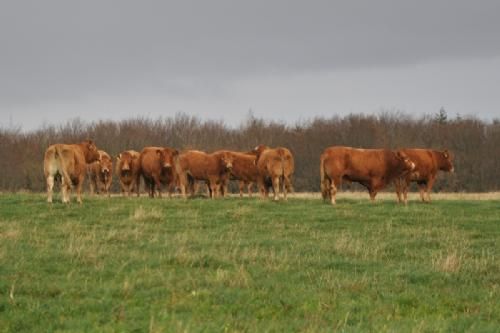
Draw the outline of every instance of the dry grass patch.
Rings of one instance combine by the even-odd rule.
[[[159,209],[155,208],[150,208],[146,209],[141,205],[135,209],[131,216],[131,220],[136,221],[158,220],[163,219],[164,215]]]
[[[446,253],[442,252],[435,256],[432,261],[434,269],[438,271],[450,273],[455,273],[460,271],[464,257],[464,256],[456,251],[447,252]]]

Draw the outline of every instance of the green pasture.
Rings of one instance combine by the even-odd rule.
[[[287,202],[274,202],[248,198],[204,199],[98,198],[84,197],[83,205],[46,204],[43,194],[0,194],[0,332],[391,332],[500,332],[500,201],[435,200],[431,205],[412,201],[407,207],[396,204],[394,200],[381,200],[373,205],[366,199],[343,199],[340,193],[337,207],[312,199],[291,199]]]

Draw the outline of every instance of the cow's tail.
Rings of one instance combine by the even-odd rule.
[[[57,164],[57,168],[59,171],[67,186],[71,186],[72,182],[70,177],[67,171],[67,166],[65,165],[66,161],[65,162],[64,156],[60,147],[56,145],[55,148],[55,152],[54,157]]]

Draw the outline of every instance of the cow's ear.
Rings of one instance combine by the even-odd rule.
[[[178,150],[176,149],[174,149],[172,155],[174,156],[178,156],[179,154]]]
[[[116,158],[118,161],[121,160],[122,154],[120,153]]]
[[[158,149],[157,148],[156,153],[159,157],[161,155],[161,151],[162,150]]]
[[[450,155],[449,154],[448,150],[446,149],[442,152],[443,154],[443,156],[447,159],[448,159]]]

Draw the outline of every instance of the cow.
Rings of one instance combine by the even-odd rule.
[[[220,151],[209,154],[201,151],[193,150],[183,152],[179,156],[179,186],[184,197],[186,197],[186,189],[190,190],[191,194],[194,194],[194,181],[205,181],[209,189],[209,194],[212,199],[218,196],[221,188],[228,178],[233,165],[233,157],[231,153],[227,151]]]
[[[398,202],[407,204],[407,195],[409,186],[411,182],[416,182],[418,185],[420,193],[420,197],[423,202],[430,202],[430,192],[436,179],[438,171],[450,172],[454,172],[453,158],[448,150],[438,151],[439,150],[421,149],[401,149],[415,164],[415,169],[411,172],[395,180],[395,185]]]
[[[233,159],[232,167],[229,178],[224,179],[221,188],[222,193],[224,196],[227,192],[227,188],[228,180],[234,180],[238,181],[239,185],[239,191],[240,197],[243,197],[243,191],[246,186],[250,198],[252,195],[252,190],[253,184],[257,182],[257,175],[258,177],[257,168],[255,163],[256,157],[252,152],[245,152],[227,151],[232,155]]]
[[[56,177],[60,177],[62,182],[61,189],[63,203],[70,203],[70,191],[72,186],[76,186],[77,202],[81,204],[81,189],[86,175],[87,165],[99,160],[100,156],[97,148],[95,144],[92,140],[87,140],[77,144],[58,144],[50,145],[45,152],[44,159],[44,174],[47,186],[47,202],[52,203],[54,180]]]
[[[158,194],[160,198],[162,197],[161,190],[161,186],[164,185],[168,188],[168,195],[170,198],[177,180],[178,159],[179,153],[176,149],[168,147],[145,147],[141,152],[139,157],[140,169],[140,173],[142,176],[146,187],[151,198],[155,197],[155,189],[158,190]]]
[[[287,192],[292,192],[293,190],[291,178],[294,172],[294,159],[292,153],[287,148],[279,147],[273,149],[263,145],[259,145],[253,151],[256,157],[256,164],[258,176],[257,178],[257,182],[262,198],[268,197],[268,187],[269,183],[272,184],[272,188],[274,193],[274,200],[279,200],[280,186],[282,189],[284,200],[287,200]]]
[[[95,190],[98,193],[106,193],[110,198],[110,194],[109,190],[112,182],[112,176],[113,164],[111,156],[103,150],[98,150],[100,157],[100,159],[88,165],[88,173],[89,177],[90,191],[91,195],[93,195]]]
[[[371,201],[374,202],[377,193],[395,179],[413,170],[416,166],[407,155],[401,151],[394,151],[386,149],[359,149],[350,147],[338,146],[334,146],[325,149],[320,158],[320,167],[321,189],[323,199],[330,199],[332,204],[336,204],[336,193],[343,180],[353,182],[357,182],[366,187],[369,193]]]
[[[119,180],[122,194],[124,196],[130,196],[131,192],[135,191],[139,197],[140,167],[140,153],[134,150],[128,150],[122,152],[117,156],[116,161],[116,167],[115,172]]]

